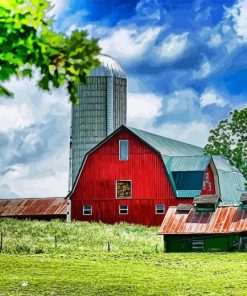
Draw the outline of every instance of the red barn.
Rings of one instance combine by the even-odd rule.
[[[219,166],[223,177],[225,170],[234,171],[242,178],[238,186],[244,186],[244,177],[224,159],[219,157],[215,159],[205,155],[202,148],[129,127],[122,126],[86,154],[72,190],[69,194],[68,220],[101,221],[107,223],[116,223],[122,221],[150,226],[155,225],[160,225],[169,206],[176,206],[181,203],[187,203],[192,204],[194,197],[202,195],[222,195],[219,184],[221,180]],[[235,196],[220,197],[226,203],[234,198],[238,200],[242,194],[234,191]],[[236,188],[236,184],[231,185],[232,189]]]

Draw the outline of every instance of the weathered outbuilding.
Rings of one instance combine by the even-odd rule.
[[[0,218],[8,218],[29,219],[46,220],[57,219],[61,219],[66,220],[66,214],[67,200],[64,198],[17,198],[15,199],[0,199]]]
[[[199,147],[126,126],[121,126],[97,146],[88,152],[84,159],[78,175],[71,191],[68,196],[69,200],[69,220],[100,221],[107,223],[126,222],[147,225],[160,225],[166,212],[170,206],[176,206],[180,203],[192,204],[196,196],[220,196],[223,204],[239,202],[241,191],[244,191],[245,180],[242,174],[230,164],[228,160],[222,157],[213,157],[205,155],[203,149]],[[230,186],[229,190],[224,191],[224,186]]]
[[[246,201],[242,202],[239,206],[216,206],[220,201],[215,198],[216,197],[202,198],[198,197],[194,203],[194,207],[190,208],[184,206],[170,207],[159,230],[159,234],[164,236],[164,247],[166,252],[191,252],[214,251],[247,251],[247,206]]]

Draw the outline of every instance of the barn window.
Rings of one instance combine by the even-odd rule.
[[[161,204],[157,204],[159,205],[156,205],[155,209],[155,213],[158,214],[164,214],[165,212],[165,205]]]
[[[83,215],[92,215],[92,206],[90,205],[87,205],[83,206]]]
[[[120,140],[119,143],[119,160],[128,160],[128,140]]]
[[[127,215],[128,213],[128,206],[126,205],[120,205],[119,208],[119,214],[122,214]]]
[[[121,198],[119,199],[126,198],[131,198],[132,189],[131,182],[130,180],[118,180],[120,181],[116,181],[116,198]]]
[[[209,174],[210,173],[206,172],[205,177],[206,182],[210,181],[209,180]]]
[[[203,172],[199,171],[176,171],[172,172],[173,177],[177,190],[201,190],[203,185],[202,183],[203,179]]]

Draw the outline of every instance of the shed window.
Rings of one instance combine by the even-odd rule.
[[[159,205],[156,205],[155,209],[155,213],[158,214],[164,214],[165,212],[165,205],[161,204],[157,204]]]
[[[118,180],[120,181],[116,181],[116,198],[131,198],[131,194],[132,190],[131,181],[129,180]]]
[[[83,206],[83,215],[92,215],[92,206],[90,205],[87,205]]]
[[[126,160],[124,161],[128,160],[128,140],[120,140],[119,143],[119,160],[124,160],[122,161]]]
[[[120,205],[119,208],[119,214],[127,215],[128,213],[128,206],[126,205]]]
[[[204,240],[192,240],[192,251],[198,252],[203,251],[204,251]]]

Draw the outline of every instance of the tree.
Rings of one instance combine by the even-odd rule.
[[[208,143],[205,147],[205,151],[210,154],[217,155],[222,155],[226,157],[242,172],[247,180],[247,107],[241,110],[233,110],[230,114],[230,119],[225,119],[219,122],[216,128],[210,131],[210,135],[208,139]]]
[[[76,30],[69,36],[62,34],[55,33],[52,28],[52,20],[47,17],[47,13],[49,9],[49,3],[45,0],[0,0],[0,82],[8,81],[13,75],[18,78],[27,77],[32,77],[34,68],[40,69],[40,78],[38,82],[38,87],[44,90],[49,90],[53,87],[58,88],[65,84],[71,99],[73,103],[78,102],[76,84],[86,81],[86,77],[92,68],[99,66],[99,62],[97,56],[100,50],[97,44],[97,40],[88,40],[86,32]],[[0,95],[11,96],[14,95],[0,83]]]

